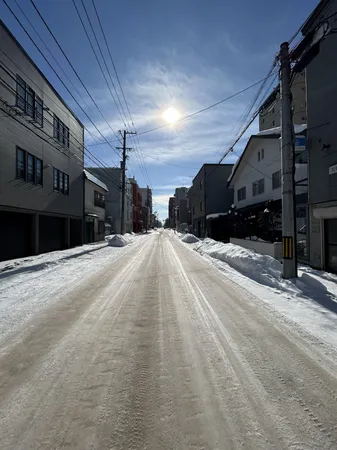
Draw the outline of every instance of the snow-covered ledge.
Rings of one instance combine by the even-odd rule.
[[[244,239],[230,238],[230,243],[235,244],[248,249],[255,250],[255,252],[266,255],[269,255],[280,261],[281,261],[282,257],[282,242],[271,243],[255,240],[248,240]]]

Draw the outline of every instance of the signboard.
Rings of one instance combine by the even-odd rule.
[[[329,169],[329,175],[332,175],[337,173],[337,163],[336,165],[330,166]]]
[[[295,137],[295,152],[297,152],[304,151],[306,148],[306,137],[301,135],[300,135]]]

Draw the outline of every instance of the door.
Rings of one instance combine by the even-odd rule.
[[[337,273],[337,219],[330,219],[325,221],[325,254],[326,270],[332,272]]]
[[[94,222],[92,221],[86,221],[86,243],[90,243],[94,242]]]

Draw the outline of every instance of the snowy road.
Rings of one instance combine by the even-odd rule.
[[[335,352],[294,324],[284,322],[244,289],[227,278],[170,233],[163,232],[142,238],[135,243],[122,249],[112,258],[104,257],[104,264],[89,276],[79,274],[71,286],[66,276],[66,266],[44,276],[46,281],[64,269],[65,284],[55,292],[55,299],[44,307],[38,302],[27,318],[18,317],[20,328],[13,326],[4,333],[0,353],[0,446],[1,450],[54,449],[182,449],[337,449],[337,361]],[[113,249],[97,249],[93,258],[98,258]],[[85,274],[85,261],[78,259],[78,270]]]

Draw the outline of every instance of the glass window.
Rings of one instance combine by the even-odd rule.
[[[55,168],[53,170],[53,187],[54,191],[58,191],[59,189],[59,170]]]
[[[43,171],[42,164],[42,160],[38,158],[35,158],[36,162],[36,184],[41,185],[43,184],[43,180],[42,171]]]
[[[252,183],[253,192],[253,196],[256,196],[263,193],[264,191],[264,179],[261,179],[256,181]]]
[[[28,153],[27,156],[27,181],[30,182],[34,183],[35,181],[35,173],[34,160],[34,156]]]
[[[60,136],[60,124],[59,119],[55,116],[54,115],[53,124],[53,137],[59,140]]]
[[[62,142],[65,146],[69,147],[69,131],[68,127],[66,127],[63,123],[62,125]]]
[[[64,191],[64,173],[60,171],[59,172],[59,191],[63,193]]]
[[[64,175],[64,193],[65,195],[69,195],[69,175],[65,174]]]
[[[26,83],[18,76],[17,75],[16,94],[16,106],[20,108],[25,111],[26,101]]]
[[[237,195],[238,201],[241,201],[246,199],[246,188],[245,186],[243,187],[239,189],[238,188]]]
[[[26,179],[25,168],[25,157],[26,155],[24,150],[18,149],[17,150],[17,154],[16,173],[16,177],[19,179]]]
[[[275,189],[280,188],[281,184],[281,172],[280,170],[272,174],[272,188]]]
[[[35,93],[34,92],[31,88],[27,86],[26,91],[26,111],[27,115],[33,118],[34,118],[35,97]]]
[[[43,101],[37,96],[35,96],[35,121],[41,126],[43,126]]]

